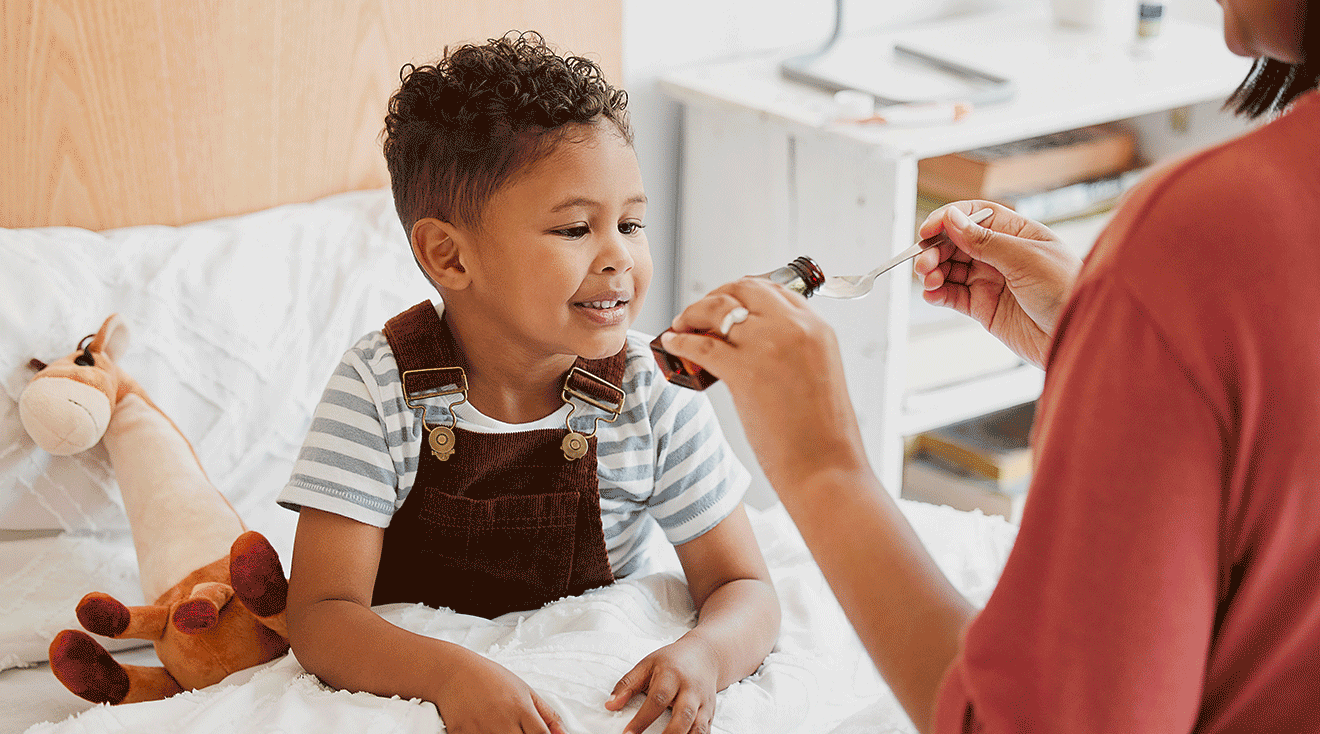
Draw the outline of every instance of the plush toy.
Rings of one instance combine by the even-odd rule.
[[[51,670],[68,689],[91,702],[116,704],[158,699],[218,682],[230,673],[277,658],[288,649],[284,612],[288,588],[278,555],[264,537],[246,529],[234,509],[206,476],[190,443],[133,379],[115,365],[128,343],[125,321],[112,314],[97,333],[84,339],[75,352],[48,365],[32,360],[38,372],[19,397],[20,420],[38,446],[55,455],[72,455],[104,442],[123,497],[134,540],[144,598],[155,603],[131,608],[103,593],[91,592],[78,603],[77,617],[86,630],[109,637],[152,640],[163,667],[122,666],[92,637],[76,629],[59,632],[50,645]]]

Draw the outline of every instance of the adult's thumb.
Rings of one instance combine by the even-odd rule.
[[[986,263],[1002,273],[1007,274],[1017,271],[1027,264],[1034,255],[1034,247],[1032,241],[972,222],[971,218],[957,206],[949,206],[946,216],[946,232],[955,245],[976,260]],[[1018,215],[1010,210],[997,209],[991,222],[1001,228],[1012,227],[1014,222],[1006,221]]]

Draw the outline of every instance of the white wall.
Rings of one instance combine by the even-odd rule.
[[[656,80],[669,70],[700,63],[779,49],[805,51],[824,43],[833,26],[834,0],[624,0],[623,69],[636,136],[636,147],[649,199],[647,232],[655,262],[655,275],[645,311],[635,328],[648,333],[659,333],[685,304],[674,303],[674,251],[678,237],[676,204],[679,174],[680,108],[661,93]],[[1002,7],[1024,7],[1047,0],[845,0],[845,34]],[[1168,17],[1218,25],[1221,13],[1214,0],[1173,0],[1165,4]]]

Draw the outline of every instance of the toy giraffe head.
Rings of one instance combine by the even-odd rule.
[[[29,434],[42,449],[54,455],[71,455],[90,449],[100,441],[108,426],[115,406],[123,395],[134,390],[136,384],[117,367],[115,361],[128,346],[128,327],[118,315],[111,315],[97,333],[85,338],[73,353],[46,365],[37,360],[31,362],[41,370],[20,395],[19,404],[20,420]]]
[[[169,417],[153,403],[139,383],[115,363],[128,346],[128,327],[118,315],[110,315],[97,333],[81,341],[76,351],[41,368],[19,397],[20,421],[36,443],[51,454],[70,455],[104,443],[133,533],[143,591],[147,600],[156,598],[193,570],[226,555],[234,539],[246,528],[223,494],[209,481],[191,444]]]

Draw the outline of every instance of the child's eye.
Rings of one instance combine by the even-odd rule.
[[[621,234],[628,235],[633,235],[645,228],[645,225],[639,222],[634,222],[630,221],[620,223],[618,227]]]
[[[590,231],[589,227],[585,225],[577,225],[560,229],[552,230],[552,233],[561,236],[571,239],[579,239],[586,236]]]

